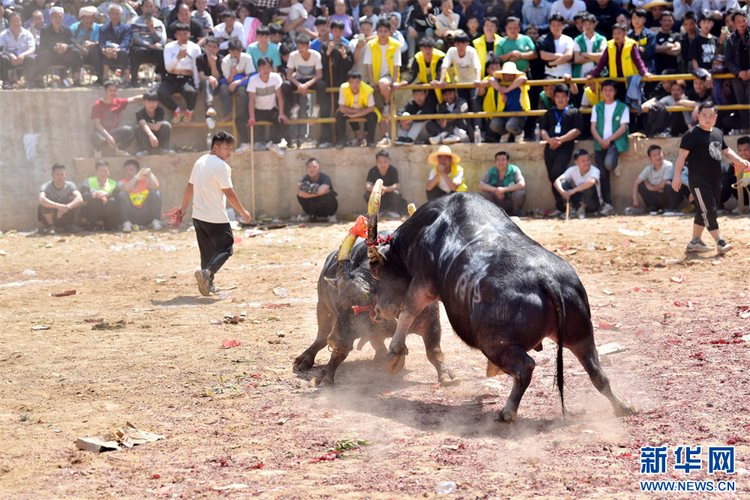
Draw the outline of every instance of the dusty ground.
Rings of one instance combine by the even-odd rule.
[[[724,234],[737,246],[724,260],[713,256],[685,258],[683,251],[692,222],[689,217],[611,218],[568,222],[523,219],[520,224],[526,232],[573,264],[588,289],[598,345],[616,342],[628,350],[608,356],[606,369],[616,393],[638,406],[637,416],[617,419],[569,352],[565,359],[567,419],[562,421],[559,400],[553,388],[553,344],[536,354],[536,374],[522,402],[517,425],[501,425],[494,421],[512,386],[507,377],[485,378],[485,358],[461,343],[443,318],[443,347],[449,365],[464,382],[457,387],[435,387],[436,376],[417,337],[410,337],[407,369],[393,377],[371,362],[372,347],[353,352],[337,373],[337,388],[319,391],[308,383],[329,357],[323,350],[310,373],[294,374],[291,363],[312,341],[316,332],[316,282],[322,262],[343,237],[348,224],[274,230],[263,237],[243,238],[216,281],[221,288],[235,287],[226,299],[199,297],[193,275],[199,257],[192,232],[46,236],[6,234],[0,239],[0,295],[3,332],[0,338],[0,498],[144,498],[159,495],[183,498],[249,497],[274,498],[432,498],[437,482],[454,481],[459,486],[453,498],[639,498],[640,446],[665,444],[669,447],[668,474],[657,479],[735,479],[738,498],[750,496],[747,472],[707,475],[706,446],[735,444],[737,469],[750,469],[749,340],[750,320],[739,315],[749,303],[747,277],[750,219],[721,219]],[[167,437],[163,440],[122,451],[94,454],[75,449],[75,438],[98,435],[129,422]],[[675,446],[703,446],[703,470],[686,476],[672,470]],[[330,461],[314,462],[342,440],[363,440],[369,443]],[[211,323],[226,314],[246,312],[246,320],[238,325]],[[91,330],[100,317],[111,324],[124,319],[123,329]],[[223,339],[239,339],[241,347],[221,349]],[[74,289],[79,295],[53,298],[50,293]]]

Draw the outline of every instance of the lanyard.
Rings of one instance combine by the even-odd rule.
[[[557,124],[560,125],[561,123],[561,121],[565,114],[568,108],[567,106],[564,110],[563,109],[562,115],[558,116],[557,110],[556,106],[554,109],[557,120]]]

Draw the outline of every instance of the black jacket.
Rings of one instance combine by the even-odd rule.
[[[738,32],[734,31],[726,41],[724,53],[724,62],[727,69],[729,71],[736,76],[742,71],[750,69],[750,57],[744,61],[741,60],[741,49],[743,43]],[[750,30],[748,30],[745,35],[748,39],[748,43],[750,44]]]

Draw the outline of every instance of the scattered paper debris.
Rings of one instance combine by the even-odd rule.
[[[613,354],[621,352],[628,350],[628,348],[620,345],[616,343],[609,343],[598,347],[597,350],[600,356],[604,356]]]
[[[50,293],[49,295],[53,297],[59,297],[77,295],[77,294],[76,290],[66,290],[68,291]]]
[[[282,288],[274,288],[273,291],[274,294],[283,298],[284,298],[288,297],[289,293],[288,289]]]
[[[628,236],[635,237],[640,236],[644,236],[646,233],[642,231],[637,231],[629,230],[621,227],[617,230],[622,234]]]
[[[39,325],[32,327],[32,330],[35,331],[50,330],[50,327],[48,326],[42,325]]]
[[[164,438],[164,436],[138,429],[128,421],[121,429],[99,436],[87,438],[77,438],[76,442],[76,446],[80,449],[97,453],[114,450],[120,450],[123,446],[129,448],[138,445],[156,441]]]
[[[684,279],[682,274],[680,274],[679,277],[673,276],[672,276],[669,278],[671,282],[678,283],[684,283]]]
[[[603,293],[607,295],[614,295],[614,293],[608,290],[604,289],[603,288],[602,293]]]

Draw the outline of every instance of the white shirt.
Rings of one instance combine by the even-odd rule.
[[[291,5],[290,10],[288,16],[289,22],[292,23],[298,19],[301,18],[306,20],[308,17],[308,13],[304,6],[303,6],[301,2]],[[293,39],[300,33],[297,33],[296,29],[289,32]],[[297,29],[303,29],[305,23],[303,22]]]
[[[561,14],[566,20],[572,21],[576,13],[581,11],[585,12],[587,9],[586,4],[581,0],[575,0],[571,8],[569,9],[564,5],[563,0],[556,0],[552,5],[550,12],[550,18],[553,14],[557,13]]]
[[[381,59],[380,70],[380,75],[376,76],[378,80],[383,77],[390,77],[390,68],[387,59],[387,44],[385,45],[380,44]],[[372,51],[370,46],[366,44],[363,62],[364,65],[372,65]],[[401,50],[397,50],[394,54],[393,64],[395,73],[395,68],[401,66]],[[397,40],[393,39],[396,43],[400,43]],[[390,43],[390,36],[389,41]]]
[[[345,106],[346,102],[343,90],[339,90],[339,96],[338,100],[339,106]],[[359,102],[359,92],[354,95],[354,103],[352,108],[357,109],[361,109]],[[374,107],[375,105],[374,96],[373,98],[374,91],[368,97],[367,107]]]
[[[177,41],[173,41],[166,44],[163,52],[164,56],[165,65],[167,72],[171,72],[175,70],[189,70],[193,72],[194,85],[198,86],[200,82],[196,63],[197,59],[201,54],[201,50],[198,45],[190,41],[187,42],[187,55],[181,59],[177,59],[177,56],[180,51],[180,46]]]
[[[205,154],[196,161],[192,170],[189,181],[193,186],[193,218],[205,222],[219,224],[230,222],[226,209],[226,197],[222,190],[232,188],[231,169],[229,165],[217,156],[213,154]]]
[[[593,38],[589,39],[585,33],[583,33],[583,39],[586,46],[586,53],[594,53],[593,44],[596,38],[596,32]],[[581,65],[581,70],[580,75],[586,75],[589,71],[593,70],[596,65],[596,62],[587,62]],[[578,43],[574,43],[573,48],[574,54],[582,52],[580,47]]]
[[[445,180],[445,178],[441,176],[437,186],[442,190],[447,193],[452,193],[450,188]],[[463,183],[464,171],[459,171],[456,176],[452,178],[453,183],[459,185]],[[436,173],[434,167],[430,172],[428,182],[436,177]]]
[[[306,61],[297,50],[290,54],[288,59],[287,68],[295,71],[295,78],[302,83],[315,77],[317,70],[322,70],[321,56],[319,52],[313,50],[309,50],[309,57]]]
[[[545,68],[545,74],[558,77],[561,77],[565,74],[572,74],[572,61],[564,64]],[[559,39],[555,40],[555,53],[564,54],[567,49],[576,45],[572,38],[563,34]]]
[[[6,53],[11,53],[15,55],[22,53],[35,48],[35,44],[34,35],[29,31],[23,28],[22,27],[17,41],[9,28],[0,33],[0,47],[4,48]]]
[[[596,181],[596,188],[600,203],[601,205],[603,201],[601,196],[600,177],[600,172],[598,168],[592,165],[589,170],[585,175],[581,175],[580,168],[576,165],[567,168],[564,174],[564,179],[574,187],[578,187],[593,177]]]
[[[661,183],[665,179],[670,180],[674,178],[674,167],[671,161],[663,160],[661,167],[656,171],[653,164],[647,166],[638,176],[641,180],[649,183],[655,186]]]
[[[607,139],[614,134],[612,127],[612,119],[617,104],[617,100],[611,104],[604,104],[604,128],[603,130],[602,139]],[[629,123],[629,110],[626,106],[620,121],[620,124],[624,124]],[[591,123],[597,123],[597,114],[594,110],[591,114]]]
[[[247,77],[256,71],[252,58],[249,54],[242,52],[236,66],[237,73],[244,73]],[[228,79],[231,72],[231,61],[232,57],[231,54],[227,54],[221,61],[221,70],[224,77]],[[227,84],[232,83],[228,80]]]
[[[244,32],[243,24],[235,20],[233,30],[231,34],[227,34],[226,26],[225,23],[221,23],[214,27],[213,34],[214,32],[214,37],[219,38],[227,39],[227,41],[221,42],[220,45],[220,50],[228,50],[228,39],[239,39],[242,43],[243,49],[247,49],[247,38]]]
[[[277,73],[270,73],[268,82],[263,82],[259,73],[250,78],[247,87],[247,91],[255,93],[255,109],[260,110],[271,110],[277,108],[276,91],[282,84],[282,77]]]
[[[481,63],[476,50],[474,47],[468,46],[464,57],[459,57],[457,47],[451,47],[448,51],[443,61],[442,68],[450,68],[454,63],[458,71],[457,80],[463,83],[474,82],[476,79],[476,69],[481,70]]]

